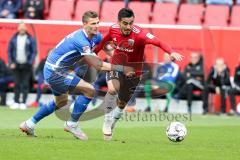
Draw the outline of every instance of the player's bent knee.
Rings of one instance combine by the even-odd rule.
[[[127,103],[118,99],[117,102],[117,104],[120,109],[124,109]]]
[[[67,94],[63,94],[65,95],[55,96],[55,100],[56,108],[60,108],[68,104],[68,95]]]
[[[117,90],[113,88],[114,89],[110,88],[108,89],[108,93],[112,95],[115,95],[119,92]]]
[[[68,103],[68,99],[61,99],[63,100],[58,100],[54,103],[56,103],[56,107],[59,108],[60,108],[67,105]]]
[[[84,97],[85,96],[89,98],[93,98],[95,94],[95,89],[93,88],[89,88],[87,92],[84,93]]]

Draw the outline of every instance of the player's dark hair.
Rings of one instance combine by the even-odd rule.
[[[118,13],[118,19],[120,22],[122,18],[126,18],[135,17],[134,14],[133,10],[129,8],[122,8]]]
[[[89,18],[97,18],[98,17],[98,13],[94,11],[87,11],[83,14],[82,18],[82,22],[85,23],[87,23]]]

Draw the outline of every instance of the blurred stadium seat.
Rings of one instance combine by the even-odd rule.
[[[101,21],[106,22],[117,22],[117,18],[118,12],[120,9],[124,7],[124,2],[122,1],[113,1],[115,2],[110,1],[107,1],[103,2],[103,4],[101,14]]]
[[[44,0],[44,17],[46,18],[48,16],[49,12],[50,4],[51,0]]]
[[[72,18],[74,6],[74,0],[52,0],[51,5],[51,6],[48,19],[53,20],[71,20]]]
[[[207,26],[226,26],[228,25],[229,13],[229,6],[225,5],[208,5],[206,8],[205,14],[205,18],[204,25]]]
[[[79,0],[77,2],[75,13],[74,20],[82,20],[82,17],[83,13],[89,10],[96,11],[98,13],[99,13],[100,5],[99,7],[99,2],[97,1],[80,0]]]
[[[175,24],[175,20],[177,12],[177,6],[178,8],[177,4],[173,3],[155,3],[154,10],[153,9],[153,14],[152,23],[157,24]]]
[[[134,11],[135,17],[135,23],[149,23],[149,16],[151,12],[152,3],[150,2],[130,2],[129,4],[129,8],[130,8]]]
[[[238,5],[234,5],[236,6],[233,6],[232,10],[231,21],[230,26],[239,27],[240,27],[240,6]]]
[[[201,21],[203,16],[204,8],[203,4],[182,4],[180,8],[180,10],[178,18],[178,24],[183,25],[201,25]]]

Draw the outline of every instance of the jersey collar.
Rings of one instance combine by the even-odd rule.
[[[86,29],[82,29],[85,36],[88,38],[88,35],[86,31],[84,30]]]

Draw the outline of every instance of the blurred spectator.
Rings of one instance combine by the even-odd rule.
[[[125,3],[125,7],[128,7],[129,2],[133,1],[137,1],[135,0],[123,0]],[[155,0],[138,0],[141,2],[155,2]]]
[[[206,84],[204,90],[204,99],[203,104],[204,114],[206,114],[208,109],[208,101],[209,93],[213,93],[220,94],[221,96],[221,113],[225,113],[226,111],[226,98],[227,92],[230,88],[231,89],[230,77],[229,70],[225,63],[224,64],[224,59],[220,58],[216,59],[215,65],[212,67],[208,76]]]
[[[240,95],[240,59],[239,61],[239,65],[236,67],[234,77],[234,83],[233,88],[229,90],[229,94],[231,103],[231,107],[233,111],[236,111],[236,105],[237,107],[236,103],[236,99],[235,96],[238,95]]]
[[[223,5],[221,4],[226,5],[232,6],[233,2],[232,0],[206,0],[206,4],[220,4]]]
[[[174,3],[179,4],[181,0],[157,0],[154,2],[168,2],[166,3],[170,2],[168,3]]]
[[[152,89],[154,84],[156,84],[158,87],[158,83],[166,82],[172,86],[172,88],[166,95],[166,103],[165,110],[163,111],[167,112],[169,107],[170,101],[172,94],[173,88],[174,90],[176,80],[179,73],[179,66],[175,63],[171,61],[169,56],[168,54],[164,54],[164,63],[158,66],[158,68],[156,68],[156,70],[152,79],[153,80],[147,80],[145,83],[145,87],[144,87],[146,99],[147,101],[147,109],[146,107],[145,111],[151,111],[152,109],[151,110]]]
[[[6,95],[8,84],[11,80],[11,78],[9,70],[6,65],[4,61],[0,58],[0,105],[5,106],[6,104]]]
[[[39,106],[39,102],[42,95],[42,91],[45,86],[44,84],[44,80],[43,71],[46,60],[46,58],[44,58],[39,64],[36,69],[35,74],[37,77],[37,96],[35,100],[35,101],[30,104],[30,107],[37,107]]]
[[[36,42],[35,40],[27,31],[26,25],[22,22],[18,25],[18,32],[14,34],[10,41],[8,48],[9,63],[10,67],[13,71],[14,77],[15,87],[14,94],[14,101],[15,103],[9,108],[15,109],[19,108],[22,109],[26,109],[26,101],[29,90],[29,83],[31,78],[32,72],[32,67],[36,54]],[[23,96],[21,103],[19,99],[22,92]]]
[[[21,2],[21,0],[1,0],[0,3],[0,18],[7,18],[12,19],[17,18],[18,13],[21,7],[22,0]]]
[[[184,86],[182,87],[179,93],[179,97],[186,97],[187,99],[188,112],[191,113],[192,110],[191,110],[193,95],[194,95],[193,92],[196,91],[202,91],[204,88],[204,73],[203,62],[203,58],[201,54],[193,52],[190,56],[190,62],[186,67],[184,70],[184,74],[185,82]]]
[[[26,0],[26,1],[23,7],[24,15],[25,18],[36,19],[43,19],[44,9],[44,0]]]
[[[203,2],[203,0],[187,0],[187,3],[194,4],[204,3]]]

